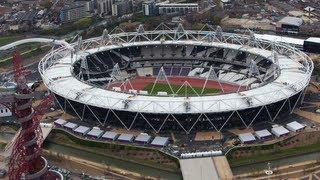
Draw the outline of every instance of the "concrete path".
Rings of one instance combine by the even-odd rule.
[[[208,157],[204,158],[199,158],[185,159],[181,159],[180,161],[180,165],[183,177],[184,180],[219,180],[218,173],[216,169],[215,165],[212,159],[212,157]]]

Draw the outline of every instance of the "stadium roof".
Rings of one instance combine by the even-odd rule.
[[[75,61],[75,57],[80,57],[100,51],[103,51],[108,49],[151,44],[157,45],[161,42],[155,41],[144,42],[124,43],[118,45],[113,45],[86,50],[78,55],[73,58],[69,55],[61,59],[43,72],[44,83],[48,86],[50,90],[59,95],[75,101],[99,107],[119,110],[123,110],[123,103],[118,103],[130,98],[131,102],[125,111],[141,112],[181,114],[181,113],[189,113],[224,112],[234,110],[239,110],[248,108],[257,107],[276,102],[282,99],[286,99],[302,90],[309,81],[310,73],[302,73],[301,69],[306,68],[299,62],[302,56],[295,55],[296,59],[281,55],[279,57],[279,65],[281,69],[281,73],[277,79],[263,86],[241,92],[246,96],[252,98],[252,102],[249,106],[243,99],[243,96],[238,93],[233,93],[210,96],[195,96],[189,97],[190,110],[186,112],[184,105],[185,101],[185,97],[153,96],[138,95],[133,97],[129,94],[120,92],[110,91],[100,88],[92,86],[73,77],[70,66]],[[263,49],[235,44],[230,44],[214,42],[209,43],[207,42],[187,40],[181,41],[168,41],[163,42],[163,44],[181,44],[214,46],[245,51],[262,56],[268,59],[273,56],[273,52]],[[294,90],[289,87],[293,86]]]
[[[135,141],[140,142],[149,142],[151,138],[151,136],[144,134],[139,134],[135,139]]]
[[[286,127],[291,131],[294,131],[295,132],[300,130],[304,128],[305,128],[305,126],[301,124],[296,121],[292,121],[294,122],[291,122],[287,124],[286,123]]]
[[[128,141],[129,142],[133,140],[134,136],[131,134],[121,134],[118,138],[119,141]]]
[[[241,142],[246,143],[247,142],[251,142],[256,140],[252,133],[248,132],[250,133],[246,133],[240,134],[238,136],[241,141]]]
[[[78,125],[74,123],[69,122],[65,124],[64,123],[64,127],[71,129],[73,129],[77,127],[78,127]]]
[[[113,140],[115,140],[118,134],[114,132],[110,131],[106,131],[103,135],[102,138]]]
[[[159,136],[155,137],[153,141],[152,140],[151,145],[158,146],[166,146],[168,144],[169,140],[169,138],[167,137],[162,137]]]
[[[61,125],[61,126],[67,123],[68,122],[63,119],[60,118],[55,121],[53,122],[60,125]]]
[[[277,127],[273,127],[271,130],[272,133],[278,137],[289,133],[289,131],[287,129],[282,126],[275,126]]]
[[[255,131],[255,135],[260,139],[266,137],[272,136],[272,134],[266,129],[263,130]]]
[[[103,131],[99,129],[94,128],[90,131],[89,131],[87,135],[88,135],[96,137],[100,137],[103,133]]]
[[[73,130],[74,132],[84,134],[84,135],[88,133],[90,130],[90,128],[85,126],[80,126]]]

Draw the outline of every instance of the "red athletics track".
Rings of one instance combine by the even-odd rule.
[[[109,86],[110,91],[113,87],[120,87],[120,85],[123,92],[126,88],[126,90],[131,89],[139,90],[143,90],[145,86],[149,84],[154,82],[156,78],[154,77],[143,77],[139,76],[132,79],[130,79],[130,84],[129,82],[123,83],[114,83]],[[202,88],[205,82],[205,79],[202,79],[194,77],[180,77],[177,76],[173,77],[168,77],[168,80],[170,84],[177,85],[182,85],[186,80],[191,86],[192,87],[198,87]],[[225,93],[230,93],[238,91],[239,85],[230,83],[224,83],[220,82],[221,86],[222,86]],[[220,86],[218,82],[214,80],[209,80],[206,85],[206,88],[210,88],[219,89],[221,90]],[[159,81],[156,83],[167,83],[164,81]],[[245,90],[245,87],[241,87],[240,90]]]

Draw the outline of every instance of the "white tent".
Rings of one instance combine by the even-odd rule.
[[[255,131],[255,134],[258,139],[266,139],[272,137],[272,134],[266,129],[263,130]]]
[[[290,131],[297,132],[303,130],[305,127],[305,125],[303,125],[297,122],[298,121],[293,121],[293,122],[286,124],[286,128],[290,130]]]
[[[282,126],[276,126],[272,128],[271,131],[275,136],[279,137],[289,134],[289,131],[285,128]]]
[[[256,140],[252,133],[242,133],[244,134],[239,134],[238,136],[241,142],[244,143],[250,143],[255,141]]]

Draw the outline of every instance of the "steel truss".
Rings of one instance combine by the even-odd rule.
[[[297,97],[292,103],[290,98],[286,99],[281,102],[280,107],[277,111],[270,110],[267,105],[258,107],[256,111],[253,115],[253,119],[247,119],[237,110],[232,111],[228,112],[229,116],[224,120],[223,125],[219,127],[215,124],[215,120],[211,119],[208,113],[199,113],[192,123],[191,127],[185,127],[181,121],[176,118],[177,114],[167,113],[165,118],[159,127],[155,127],[152,121],[145,116],[144,113],[139,112],[135,112],[134,117],[131,122],[127,122],[127,119],[121,119],[116,110],[110,109],[106,109],[104,114],[98,114],[88,105],[84,104],[80,105],[83,107],[82,110],[76,108],[70,100],[64,98],[63,106],[55,94],[55,99],[59,107],[65,112],[70,112],[76,115],[80,120],[85,121],[86,119],[84,116],[85,110],[88,110],[92,115],[93,119],[97,121],[101,126],[112,125],[107,123],[111,115],[115,116],[124,129],[131,130],[137,122],[140,115],[140,121],[142,120],[148,124],[149,128],[152,132],[157,133],[163,131],[163,127],[170,117],[176,124],[179,127],[187,134],[191,133],[193,131],[197,130],[195,127],[196,125],[201,119],[206,121],[210,124],[212,129],[219,132],[223,131],[231,118],[237,118],[241,122],[243,127],[248,128],[252,126],[263,110],[267,112],[268,117],[265,117],[265,121],[274,122],[279,116],[282,111],[286,108],[288,108],[288,114],[292,114],[294,110],[299,104],[299,102],[302,102],[305,91],[301,91],[296,95]],[[71,107],[71,112],[67,107]],[[103,119],[98,117],[102,115]],[[273,114],[270,113],[273,112]]]

